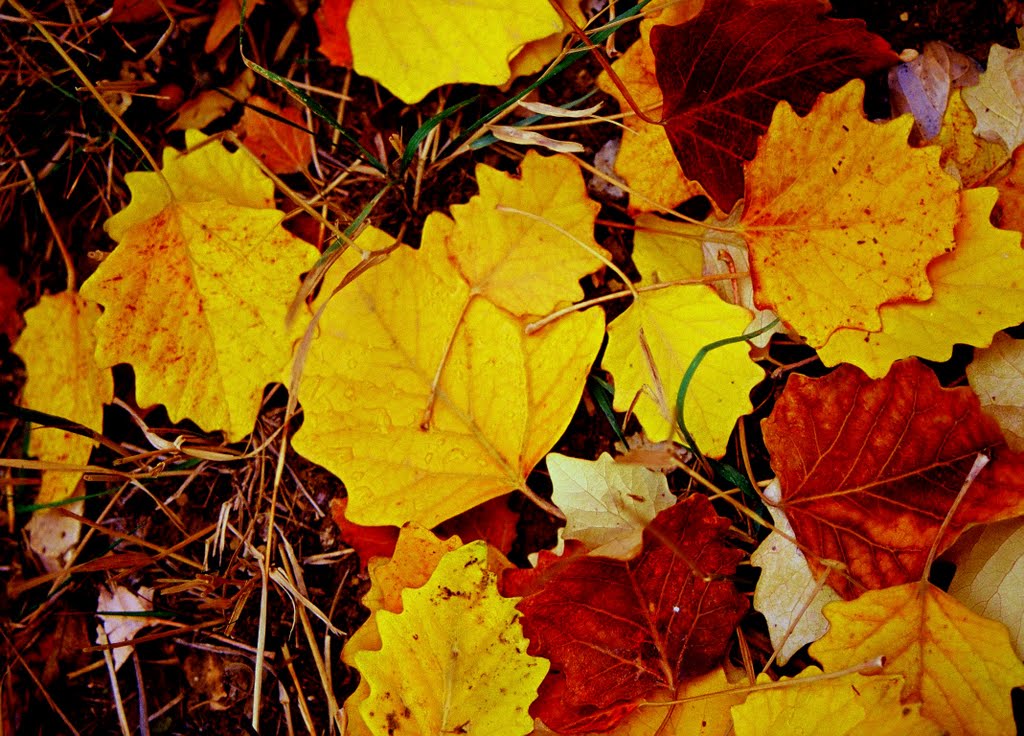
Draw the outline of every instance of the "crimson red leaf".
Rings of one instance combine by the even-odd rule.
[[[644,532],[642,552],[628,562],[597,556],[580,556],[539,569],[507,572],[503,578],[503,594],[527,596],[518,604],[525,634],[530,640],[530,653],[551,659],[553,671],[564,674],[566,687],[563,697],[567,711],[589,705],[591,723],[602,717],[595,710],[610,709],[624,714],[623,704],[641,697],[658,688],[674,690],[680,677],[701,674],[719,663],[737,623],[749,606],[730,579],[743,552],[724,543],[729,521],[717,515],[708,499],[695,494],[659,514]]]
[[[831,574],[828,582],[842,595],[851,600],[867,589],[887,588],[920,579],[932,545],[979,452],[994,456],[968,489],[939,544],[939,553],[950,546],[967,526],[1024,514],[1024,454],[1009,452],[995,421],[985,415],[970,388],[943,389],[926,365],[914,359],[897,362],[883,379],[872,380],[854,366],[844,365],[821,379],[792,375],[771,414],[763,423],[764,439],[781,486],[781,506],[792,525],[797,540],[812,553],[807,558],[816,574],[825,570],[819,559],[837,560],[847,565],[847,577]]]
[[[820,92],[833,92],[851,79],[894,65],[899,59],[883,39],[867,31],[861,20],[840,20],[823,17],[827,8],[818,0],[708,0],[698,16],[681,25],[654,27],[650,41],[655,56],[657,80],[664,97],[663,115],[666,131],[685,174],[698,181],[723,210],[728,212],[743,194],[743,161],[754,158],[758,136],[765,132],[777,102],[785,98],[801,116],[809,111]]]
[[[330,506],[332,517],[339,530],[342,540],[354,550],[359,558],[361,571],[365,572],[370,558],[378,556],[389,557],[393,555],[398,538],[399,530],[396,526],[364,526],[356,524],[347,519],[345,515],[348,498],[341,499],[332,499]]]

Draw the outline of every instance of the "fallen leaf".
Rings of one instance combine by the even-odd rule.
[[[12,278],[4,265],[0,267],[0,334],[6,335],[10,343],[13,344],[24,327],[25,322],[18,310],[18,306],[23,294],[21,286],[18,281]]]
[[[630,188],[629,209],[633,212],[675,207],[687,199],[705,193],[699,184],[686,177],[676,158],[664,127],[646,122],[635,115],[619,89],[605,71],[598,79],[598,87],[618,101],[621,110],[626,116],[620,149],[613,170]],[[657,25],[682,23],[696,15],[703,4],[703,0],[681,0],[651,10],[640,23],[640,38],[611,66],[633,98],[639,109],[655,119],[659,119],[664,97],[656,79],[654,55],[649,41],[652,28]]]
[[[973,359],[966,369],[968,379],[986,414],[996,419],[1009,447],[1016,452],[1024,451],[1024,343],[1003,333],[997,333],[990,347],[976,351]]]
[[[619,708],[619,718],[626,713],[622,705],[660,689],[674,692],[681,680],[711,671],[723,657],[734,628],[749,606],[744,596],[738,592],[730,578],[744,553],[724,542],[729,521],[717,515],[706,496],[693,495],[660,513],[644,532],[642,551],[630,562],[589,555],[554,562],[536,570],[508,570],[502,577],[502,593],[525,596],[517,608],[524,613],[523,627],[533,653],[551,659],[553,671],[562,673],[566,681],[563,711],[588,705],[600,710]],[[550,716],[542,716],[546,724],[558,729]]]
[[[824,665],[826,672],[837,671],[884,655],[883,675],[903,675],[902,701],[906,707],[921,702],[921,715],[936,722],[946,733],[983,735],[1016,733],[1009,691],[1024,684],[1024,666],[1013,651],[1004,625],[978,616],[950,596],[932,585],[916,582],[866,593],[856,600],[833,603],[824,609],[831,626],[827,635],[811,646],[810,654]]]
[[[509,508],[509,496],[501,496],[469,509],[436,527],[435,532],[442,538],[457,536],[466,542],[480,540],[486,541],[490,546],[505,555],[509,554],[516,538],[519,514]]]
[[[1024,49],[1009,49],[994,43],[990,48],[986,70],[981,73],[979,84],[963,91],[965,101],[977,118],[976,134],[985,140],[1002,143],[1008,151],[1013,151],[1024,142]],[[1024,38],[1018,28],[1018,39]]]
[[[926,269],[934,294],[927,302],[905,302],[885,304],[879,310],[882,329],[878,332],[839,328],[817,352],[826,366],[844,362],[855,364],[874,378],[884,375],[895,361],[908,356],[915,356],[940,362],[950,359],[954,343],[987,346],[997,331],[1024,321],[1024,257],[1020,233],[1001,230],[992,227],[989,216],[997,196],[991,187],[962,191],[961,217],[955,228],[957,246],[953,252],[939,257]],[[998,287],[992,286],[995,273]]]
[[[111,649],[115,671],[121,667],[133,651],[132,645],[123,645],[132,640],[141,629],[160,623],[160,620],[149,616],[139,615],[153,610],[153,589],[142,586],[136,593],[121,585],[116,585],[112,588],[100,586],[97,608],[97,616],[100,620],[98,626],[98,644],[122,645]]]
[[[315,13],[314,18],[320,39],[318,51],[326,57],[332,65],[351,69],[353,63],[351,46],[347,27],[348,19],[353,0],[323,0]]]
[[[163,172],[134,172],[126,175],[133,202],[107,222],[107,231],[119,243],[82,287],[82,295],[101,304],[105,310],[97,323],[97,360],[105,367],[129,362],[135,370],[137,400],[141,406],[164,403],[173,422],[189,417],[206,430],[222,429],[233,442],[252,431],[266,384],[279,380],[290,360],[293,340],[301,333],[285,326],[285,313],[303,274],[316,261],[316,249],[282,229],[284,214],[272,208],[272,185],[243,151],[229,154],[217,143],[185,155],[165,152]],[[198,144],[202,135],[193,133],[186,141]]]
[[[921,704],[903,705],[899,697],[905,680],[899,675],[864,676],[856,673],[833,679],[820,679],[823,672],[811,665],[794,678],[783,677],[778,681],[791,686],[752,692],[743,704],[731,707],[736,736],[773,736],[787,734],[842,736],[848,734],[871,734],[875,736],[903,736],[907,734],[939,736],[945,732],[933,721],[921,715]],[[760,675],[757,684],[768,685],[773,681],[766,675]]]
[[[756,158],[747,166],[745,206],[741,228],[748,242],[757,305],[773,309],[815,348],[825,344],[831,334],[843,326],[872,331],[882,329],[879,306],[895,300],[923,301],[933,296],[925,268],[937,257],[952,250],[960,203],[957,183],[940,169],[938,148],[911,149],[906,142],[912,119],[906,117],[879,125],[868,121],[862,111],[864,84],[856,79],[835,93],[821,97],[807,116],[800,119],[786,102],[778,104],[767,134],[760,139]]]
[[[488,569],[486,543],[478,540],[445,555],[424,587],[402,591],[402,614],[379,610],[376,619],[382,643],[380,651],[359,651],[354,657],[357,667],[370,685],[370,693],[359,709],[373,733],[416,736],[427,733],[475,733],[514,736],[529,733],[533,724],[527,710],[548,670],[548,661],[528,654],[514,600],[499,596],[495,574]]]
[[[456,537],[443,541],[427,529],[414,525],[406,525],[400,532],[391,558],[371,559],[368,568],[371,587],[361,601],[370,612],[369,617],[348,639],[342,649],[341,660],[350,667],[356,667],[355,653],[366,651],[379,651],[382,645],[376,621],[377,613],[382,610],[397,614],[403,611],[402,590],[422,587],[435,571],[440,560],[445,554],[462,546],[461,540]],[[350,736],[367,736],[371,733],[360,713],[361,706],[371,691],[367,679],[361,679],[357,687],[344,704]]]
[[[934,143],[942,148],[940,163],[945,171],[959,180],[965,188],[974,187],[987,182],[1010,158],[1008,151],[1001,144],[989,142],[975,136],[973,131],[977,120],[964,101],[961,90],[954,90],[950,96],[941,130]]]
[[[994,214],[995,224],[1007,229],[1020,231],[1024,230],[1024,146],[1014,151],[1011,160],[1011,166],[1004,176],[993,182],[999,193],[998,205]]]
[[[946,556],[958,567],[947,592],[980,616],[1000,622],[1007,627],[1018,658],[1024,650],[1024,602],[1020,593],[1024,586],[1024,520],[1018,518],[974,528],[965,533]]]
[[[204,53],[209,54],[216,50],[219,45],[232,33],[237,33],[239,25],[242,20],[242,0],[219,0],[217,11],[208,33],[204,46]],[[246,16],[250,15],[255,8],[262,5],[265,0],[245,0],[245,6]]]
[[[270,101],[258,96],[251,96],[247,102],[253,107],[247,106],[236,129],[239,138],[249,150],[273,172],[279,174],[290,174],[305,171],[312,160],[312,135],[306,131],[306,124],[300,111],[294,107],[283,108]],[[266,115],[260,108],[291,121],[295,125],[289,125]]]
[[[846,575],[830,574],[829,582],[843,598],[854,598],[864,589],[885,588],[921,578],[930,549],[937,543],[939,553],[948,548],[967,526],[1024,515],[1024,456],[1008,451],[994,421],[984,415],[973,392],[966,388],[944,389],[926,366],[914,359],[897,362],[883,380],[872,380],[853,366],[844,365],[818,380],[792,374],[768,419],[762,422],[765,443],[783,491],[780,504],[801,544],[811,553],[807,560],[815,577],[827,569],[820,560],[836,560],[846,565]],[[993,458],[972,483],[939,541],[938,533],[979,452]]]
[[[345,514],[348,502],[347,498],[331,499],[329,509],[333,520],[338,528],[342,541],[354,550],[359,558],[361,571],[365,571],[371,559],[375,557],[391,557],[394,553],[399,533],[398,527],[392,525],[384,526],[362,526],[349,521]]]
[[[842,598],[822,579],[825,575],[820,572],[818,580],[812,573],[804,554],[792,540],[794,532],[784,512],[774,504],[781,500],[779,483],[776,479],[763,491],[768,509],[776,527],[760,544],[751,556],[751,564],[762,569],[754,592],[753,607],[765,617],[772,645],[777,652],[778,664],[784,666],[795,653],[808,643],[818,640],[828,630],[828,623],[821,612],[824,606]]]
[[[562,19],[546,0],[512,0],[496,4],[467,4],[458,0],[406,0],[384,6],[374,0],[353,0],[347,23],[355,71],[378,81],[406,103],[419,102],[429,91],[444,84],[463,83],[502,85],[510,79],[509,58],[527,43],[561,32]]]
[[[825,18],[826,7],[818,0],[778,0],[766,3],[753,0],[707,0],[699,14],[684,24],[654,27],[650,40],[657,66],[657,81],[665,96],[662,116],[670,142],[686,176],[698,181],[722,210],[728,213],[744,194],[744,162],[752,160],[778,101],[785,100],[801,116],[811,110],[820,92],[833,92],[853,78],[864,76],[897,63],[898,58],[884,39],[866,30],[863,21]]]
[[[553,34],[525,44],[514,56],[510,62],[511,79],[533,74],[542,71],[561,51],[566,37],[573,32],[568,24],[563,21],[562,28]],[[580,0],[557,0],[559,4],[573,19],[581,27],[585,27],[587,21],[580,8]]]
[[[977,83],[979,68],[974,60],[941,41],[929,41],[924,44],[921,52],[911,60],[900,64],[889,70],[888,79],[891,106],[894,118],[909,113],[915,117],[914,132],[917,140],[928,141],[938,136],[943,125],[949,103],[960,87],[972,86]]]
[[[681,285],[644,293],[608,327],[608,343],[602,365],[615,379],[614,408],[619,412],[629,410],[637,396],[634,412],[650,438],[659,441],[674,437],[677,392],[685,372],[700,349],[715,341],[741,335],[750,321],[750,311],[722,301],[711,287],[702,285]],[[764,371],[750,360],[746,343],[738,342],[709,352],[690,382],[686,395],[684,420],[701,452],[719,458],[725,453],[728,438],[737,419],[751,410],[749,391],[763,379]]]
[[[293,441],[297,451],[341,477],[349,492],[348,518],[365,525],[401,524],[409,520],[431,527],[487,500],[517,489],[528,492],[525,479],[569,424],[603,335],[603,317],[598,310],[572,314],[531,335],[525,333],[526,314],[540,314],[583,297],[577,280],[602,264],[563,233],[531,218],[497,209],[505,205],[549,219],[594,250],[592,230],[596,205],[586,198],[584,183],[576,165],[563,158],[544,158],[529,152],[518,180],[480,165],[476,171],[481,193],[467,204],[452,207],[455,222],[438,213],[427,218],[420,250],[401,249],[342,290],[324,312],[318,337],[312,343],[299,392],[306,420]]]
[[[181,130],[185,131],[202,129],[222,117],[238,103],[243,102],[249,97],[255,83],[255,74],[247,68],[229,87],[204,90],[183,104],[168,127],[168,131]]]
[[[28,376],[22,396],[22,404],[31,409],[68,419],[97,431],[102,431],[103,406],[113,396],[113,382],[110,372],[99,367],[94,357],[97,342],[93,332],[100,317],[100,307],[74,292],[64,292],[59,294],[42,296],[38,304],[25,312],[26,326],[14,348],[25,363]],[[30,544],[49,571],[64,567],[66,554],[76,545],[80,537],[80,522],[62,514],[58,507],[35,511],[27,526],[30,536]],[[31,429],[28,452],[39,460],[62,465],[80,466],[87,463],[94,444],[90,438],[58,428],[37,426]],[[59,503],[74,496],[83,474],[79,471],[45,470],[35,502],[39,504]],[[82,514],[84,500],[64,506],[71,512]]]
[[[605,452],[595,461],[573,458],[555,453],[548,453],[546,463],[553,487],[552,500],[566,515],[566,527],[559,532],[559,539],[576,539],[585,544],[591,554],[627,560],[640,551],[642,531],[659,512],[673,505],[677,500],[669,490],[666,476],[635,465],[619,465]]]

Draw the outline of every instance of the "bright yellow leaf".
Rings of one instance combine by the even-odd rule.
[[[977,118],[976,134],[988,141],[1001,142],[1011,153],[1024,142],[1024,49],[1009,49],[1000,45],[991,45],[989,52],[989,57],[985,72],[981,72],[979,85],[963,90],[964,99]],[[1018,28],[1018,41],[1024,40],[1024,31]]]
[[[406,103],[417,103],[432,89],[449,83],[473,83],[501,85],[510,79],[509,59],[527,43],[561,32],[562,19],[546,0],[509,0],[466,3],[460,0],[405,0],[383,4],[375,0],[353,0],[347,24],[355,71],[378,81]]]
[[[618,411],[627,411],[640,393],[634,412],[650,438],[658,442],[674,435],[677,392],[684,374],[697,352],[708,343],[742,334],[750,321],[750,311],[722,301],[711,287],[702,285],[682,285],[644,293],[608,327],[608,344],[602,365],[614,377],[615,389],[614,407]],[[763,378],[763,370],[749,359],[747,343],[739,342],[709,352],[694,375],[686,395],[684,420],[701,452],[718,458],[724,454],[729,436],[737,418],[750,411],[749,391]]]
[[[379,651],[382,645],[376,621],[377,612],[382,610],[397,614],[403,612],[402,591],[408,588],[419,588],[427,582],[443,556],[461,546],[461,541],[457,535],[443,541],[430,531],[416,525],[406,525],[401,529],[392,558],[375,558],[369,562],[368,571],[371,587],[362,600],[363,605],[369,609],[370,615],[345,643],[341,655],[342,661],[351,667],[356,667],[355,654],[362,651]],[[367,736],[371,733],[358,710],[370,691],[368,682],[361,678],[358,686],[345,702],[343,706],[348,718],[348,732],[350,736]]]
[[[777,530],[771,532],[751,555],[751,565],[761,568],[753,599],[753,607],[764,615],[772,644],[778,652],[777,658],[779,665],[785,665],[792,656],[805,645],[818,639],[828,630],[828,623],[821,612],[825,605],[841,599],[838,593],[822,581],[816,580],[802,551],[793,541],[794,531],[782,508],[773,505],[781,501],[781,488],[776,478],[764,491],[768,508]]]
[[[94,357],[96,341],[93,333],[100,311],[98,306],[73,292],[65,292],[55,295],[44,295],[37,305],[24,312],[26,325],[14,347],[25,363],[28,376],[21,402],[28,408],[68,419],[98,431],[102,430],[103,404],[109,401],[113,393],[112,374],[97,365]],[[60,567],[65,553],[79,540],[80,523],[61,514],[55,509],[44,509],[34,513],[28,524],[31,546],[51,570]],[[95,444],[89,438],[61,429],[49,427],[32,427],[28,453],[43,461],[67,465],[85,465]],[[72,497],[83,473],[46,470],[35,503],[53,503]],[[76,513],[82,513],[83,501],[65,507]]]
[[[149,221],[171,204],[197,203],[222,200],[237,207],[262,209],[274,207],[274,183],[262,173],[251,154],[243,149],[230,153],[221,145],[212,141],[204,144],[208,138],[197,130],[187,130],[186,137],[187,154],[168,147],[164,149],[161,172],[129,172],[124,177],[132,195],[129,205],[103,223],[105,231],[115,242],[120,242],[131,226]]]
[[[529,75],[542,71],[561,51],[567,36],[572,33],[571,27],[563,21],[563,26],[559,31],[548,36],[528,43],[516,53],[510,62],[511,78]],[[580,8],[580,0],[558,0],[559,4],[581,28],[586,26],[586,19]]]
[[[530,656],[515,607],[519,598],[504,598],[497,591],[497,576],[488,569],[486,542],[473,542],[445,555],[424,587],[402,592],[403,611],[399,614],[379,610],[376,620],[383,646],[379,651],[362,651],[355,654],[355,663],[370,686],[370,694],[359,708],[365,722],[374,736],[420,736],[424,734],[460,733],[493,736],[518,736],[529,733],[533,726],[528,710],[549,667],[546,659]]]
[[[501,204],[548,218],[562,228],[590,233],[594,209],[568,205],[548,178],[561,176],[561,185],[583,194],[578,168],[567,174],[562,161],[527,154],[521,181],[478,168],[478,178],[490,194],[456,209],[456,222],[437,214],[427,220],[420,250],[401,249],[340,291],[323,314],[319,336],[312,343],[299,392],[306,419],[293,444],[299,452],[342,478],[349,492],[348,518],[363,525],[401,524],[412,520],[429,527],[512,489],[527,490],[525,478],[564,431],[573,414],[603,335],[603,317],[597,309],[569,315],[530,335],[525,334],[526,319],[506,310],[545,308],[571,301],[581,294],[576,280],[601,264],[566,236],[525,216],[497,210]],[[582,215],[590,218],[584,222],[558,220]],[[500,177],[512,183],[506,189],[494,183]]]
[[[902,702],[922,704],[921,713],[952,734],[976,734],[980,736],[1016,733],[1010,698],[1011,689],[1024,684],[1024,666],[1013,651],[1006,626],[974,614],[955,599],[934,586],[914,583],[868,592],[856,600],[833,603],[824,609],[831,626],[827,635],[811,646],[810,653],[829,673],[885,656],[883,675],[903,675]]]
[[[885,375],[894,361],[913,355],[936,361],[948,360],[955,342],[985,347],[997,331],[1024,321],[1024,254],[1020,233],[995,229],[988,219],[996,198],[996,192],[991,187],[962,191],[962,216],[956,227],[957,248],[936,260],[927,268],[934,295],[927,302],[885,304],[880,308],[881,332],[846,329],[838,329],[818,352],[826,366],[847,362],[858,366],[874,379]]]
[[[807,668],[795,678],[782,678],[779,682],[790,686],[752,692],[743,704],[732,707],[736,736],[839,736],[868,733],[872,736],[938,736],[944,732],[935,722],[921,715],[921,705],[902,705],[900,699],[903,677],[888,675],[866,676],[855,673],[832,679],[814,679],[822,675],[822,670],[813,666]],[[758,677],[758,684],[768,685],[773,681],[766,675]]]
[[[785,101],[777,105],[768,131],[760,140],[756,157],[745,169],[746,195],[741,225],[748,243],[757,305],[772,308],[814,347],[822,346],[834,331],[844,326],[868,331],[881,329],[879,306],[893,300],[924,301],[933,295],[925,267],[934,259],[954,248],[954,227],[959,214],[958,183],[939,168],[939,148],[911,149],[906,141],[913,120],[909,115],[881,125],[867,121],[862,111],[864,83],[855,79],[833,94],[821,96],[807,117],[799,118]]]
[[[647,123],[632,113],[629,104],[606,72],[598,77],[598,86],[617,100],[622,112],[628,114],[623,122],[626,126],[615,165],[615,172],[631,189],[629,210],[636,212],[649,211],[661,208],[672,208],[691,197],[705,193],[700,185],[685,176],[674,153],[663,126]],[[640,25],[641,38],[611,65],[639,108],[652,119],[661,120],[663,97],[656,78],[654,56],[649,40],[652,27],[659,24],[678,25],[696,16],[703,5],[703,0],[687,0],[665,4],[657,9],[651,6],[645,10],[645,16]]]
[[[1024,342],[1002,333],[997,333],[990,347],[975,351],[974,357],[966,370],[969,382],[986,414],[996,419],[1009,447],[1015,451],[1024,451]]]
[[[1019,658],[1024,651],[1024,597],[1020,594],[1024,587],[1024,519],[1019,518],[985,525],[968,531],[946,555],[958,567],[948,590],[949,594],[964,604],[977,614],[1004,624],[1009,631]]]
[[[704,265],[704,255],[702,245],[705,228],[694,224],[665,219],[649,213],[642,213],[636,217],[635,224],[633,260],[644,285],[681,280],[702,278]]]
[[[259,190],[271,182],[245,178],[246,167],[216,144],[184,156],[165,153],[173,199],[157,173],[129,174],[133,203],[111,222],[121,241],[82,287],[82,295],[98,302],[106,309],[97,324],[97,358],[103,366],[129,362],[135,370],[137,399],[140,405],[165,404],[172,422],[189,417],[206,430],[224,430],[231,441],[239,440],[252,430],[266,384],[277,380],[290,360],[296,331],[285,326],[285,313],[303,274],[316,261],[316,249],[282,229],[283,212],[253,207]],[[225,171],[214,168],[224,162]],[[149,214],[159,202],[161,209]]]
[[[552,500],[566,515],[566,526],[559,530],[559,539],[576,539],[586,545],[590,554],[629,560],[640,550],[643,530],[660,511],[674,504],[677,498],[669,491],[666,476],[640,466],[619,464],[606,452],[595,461],[573,458],[550,452],[545,459],[553,487]]]

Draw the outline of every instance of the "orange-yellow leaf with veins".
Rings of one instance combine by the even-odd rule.
[[[266,384],[277,380],[290,360],[297,330],[285,326],[285,313],[302,275],[317,259],[316,249],[282,229],[283,213],[257,204],[272,193],[272,186],[245,153],[228,154],[220,144],[212,144],[187,155],[165,154],[165,176],[151,172],[127,175],[134,197],[129,207],[109,222],[107,229],[121,241],[82,287],[82,295],[99,303],[106,309],[97,324],[97,359],[104,367],[126,362],[134,367],[139,405],[165,404],[173,422],[189,417],[206,430],[224,430],[231,441],[239,440],[252,430]]]
[[[374,0],[353,0],[347,23],[354,67],[357,72],[377,80],[406,103],[417,103],[431,90],[444,84],[459,83],[502,84],[510,79],[509,60],[524,44],[560,32],[562,28],[562,19],[546,0],[507,0],[503,2],[467,3],[460,0],[403,0],[384,4]]]
[[[915,356],[941,362],[950,358],[955,342],[985,347],[999,329],[1015,325],[1024,319],[1024,257],[1020,233],[996,229],[990,224],[989,216],[996,199],[996,192],[991,187],[962,191],[962,216],[956,227],[957,248],[932,262],[927,270],[934,294],[928,301],[885,304],[879,310],[882,328],[880,333],[848,328],[838,329],[818,352],[826,366],[844,362],[856,365],[873,378],[884,376],[894,362],[904,357]],[[998,274],[998,286],[993,285],[993,274]]]
[[[701,186],[684,175],[663,127],[646,122],[635,115],[621,92],[605,72],[598,79],[598,86],[618,101],[622,112],[628,116],[623,121],[626,126],[614,170],[631,188],[630,209],[634,211],[650,211],[661,207],[672,208],[693,196],[705,194]],[[613,71],[618,75],[640,109],[654,120],[661,120],[663,96],[656,79],[654,55],[649,40],[652,27],[659,24],[678,25],[695,16],[703,5],[703,0],[687,0],[668,4],[646,16],[640,23],[641,38],[612,65]]]
[[[811,646],[810,654],[824,665],[826,672],[835,672],[884,655],[883,675],[903,675],[902,700],[904,704],[922,703],[921,713],[952,734],[1012,734],[1016,732],[1009,691],[1024,684],[1024,667],[1014,652],[1005,625],[977,616],[952,597],[932,585],[914,582],[895,587],[867,592],[855,600],[834,603],[823,609],[831,625],[827,635]]]
[[[939,148],[911,149],[906,142],[913,120],[908,116],[880,125],[867,121],[862,111],[864,83],[855,79],[833,94],[821,96],[807,117],[799,118],[785,101],[779,104],[754,160],[746,168],[746,202],[741,224],[749,246],[756,304],[772,309],[815,347],[825,344],[831,334],[843,326],[876,332],[882,327],[878,307],[889,301],[926,301],[933,293],[925,270],[931,261],[954,248],[954,228],[959,212],[958,184],[939,167]]]
[[[411,520],[431,527],[484,501],[517,489],[528,493],[525,478],[568,426],[603,335],[603,316],[596,310],[572,314],[528,336],[525,329],[531,315],[582,296],[577,280],[600,265],[600,261],[556,229],[526,216],[498,209],[506,206],[547,219],[596,248],[591,232],[595,208],[584,200],[582,177],[574,165],[567,169],[564,159],[526,155],[520,181],[479,166],[481,196],[455,210],[455,222],[438,213],[427,219],[420,250],[400,249],[339,292],[324,313],[317,338],[312,343],[299,392],[306,418],[293,443],[299,452],[342,478],[349,491],[348,518],[362,525],[401,524]]]
[[[25,312],[26,327],[14,347],[25,363],[28,376],[21,401],[26,407],[77,422],[97,431],[102,430],[103,404],[111,399],[113,389],[111,373],[97,366],[94,356],[96,341],[93,333],[100,311],[98,306],[73,292],[65,292],[55,295],[44,295],[38,304]],[[80,522],[60,514],[55,508],[37,510],[28,524],[32,547],[51,570],[61,566],[64,554],[79,540]],[[31,430],[29,453],[42,461],[71,465],[83,465],[88,461],[94,442],[88,438],[59,428],[34,426]],[[48,470],[43,473],[41,485],[35,502],[41,504],[62,501],[72,496],[83,473]],[[83,501],[66,507],[76,513],[82,513]]]

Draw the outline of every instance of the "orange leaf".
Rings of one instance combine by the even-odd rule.
[[[229,34],[236,32],[242,19],[242,0],[220,0],[216,14],[207,36],[204,47],[204,52],[208,54],[213,52]],[[255,8],[263,4],[264,0],[246,0],[245,8],[248,16]]]
[[[939,167],[939,148],[911,149],[906,141],[913,120],[908,116],[880,125],[867,121],[862,111],[864,83],[854,80],[835,93],[822,96],[805,118],[798,117],[787,103],[779,103],[767,134],[760,140],[756,157],[746,168],[746,203],[741,225],[748,241],[756,304],[773,310],[818,348],[841,326],[872,331],[882,329],[879,306],[897,300],[924,301],[933,294],[925,269],[932,260],[954,248],[954,227],[959,214],[958,184]]]
[[[1024,514],[1024,455],[1009,452],[995,422],[984,414],[969,388],[943,389],[928,367],[913,359],[896,363],[886,377],[874,382],[853,366],[844,365],[821,379],[792,375],[769,418],[763,422],[764,439],[782,487],[781,504],[799,542],[812,553],[807,559],[816,578],[826,569],[821,559],[838,560],[846,565],[849,578],[832,573],[827,582],[846,599],[853,598],[864,588],[882,588],[922,578],[928,553],[979,452],[995,456],[970,487],[938,545],[939,552],[949,547],[967,526]]]
[[[910,583],[896,587],[866,593],[854,601],[832,603],[824,609],[831,626],[826,636],[811,646],[810,653],[830,672],[861,664],[882,655],[884,659],[883,675],[903,675],[903,704],[921,703],[921,715],[936,721],[947,733],[983,736],[1016,733],[1009,691],[1024,684],[1024,667],[1014,652],[1005,626],[974,614],[949,595],[929,584]]]
[[[348,17],[353,0],[323,0],[315,15],[315,20],[320,38],[320,45],[317,49],[335,66],[350,68],[353,62],[350,42],[347,27]]]
[[[236,130],[244,145],[273,172],[279,174],[289,174],[304,171],[312,160],[312,135],[306,131],[306,124],[300,111],[293,107],[283,108],[270,101],[258,96],[253,96],[247,101],[256,108],[247,106]],[[265,114],[259,108],[285,118],[296,125],[290,125]]]

